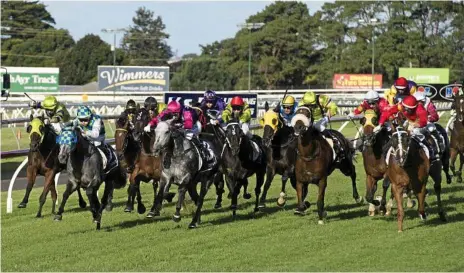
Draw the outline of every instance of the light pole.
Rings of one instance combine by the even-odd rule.
[[[371,18],[369,21],[361,19],[357,21],[362,24],[371,25],[372,27],[372,39],[371,37],[372,43],[372,77],[372,88],[374,91],[374,72],[375,54],[375,39],[374,34],[375,26],[379,24],[377,19],[375,18]]]
[[[265,25],[265,23],[241,23],[243,24],[238,24],[237,26],[243,29],[243,28],[247,28],[248,29],[250,34],[252,29],[259,29]],[[248,90],[250,93],[251,89],[251,54],[252,56],[251,42],[249,38],[249,47],[248,74]]]
[[[114,38],[113,45],[111,49],[112,52],[113,50],[113,70],[115,70],[116,54],[116,34],[122,32],[126,31],[126,29],[124,28],[119,28],[113,29],[109,28],[105,28],[101,30],[101,31],[105,33],[112,33],[114,34]],[[115,94],[116,88],[116,86],[115,85],[113,91]]]

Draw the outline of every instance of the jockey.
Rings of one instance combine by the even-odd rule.
[[[208,90],[204,93],[204,96],[200,106],[200,107],[205,114],[207,110],[214,110],[218,111],[219,119],[214,121],[215,124],[222,123],[222,118],[220,118],[220,117],[225,109],[226,108],[226,104],[223,99],[217,96],[215,92],[216,91]]]
[[[84,138],[86,138],[98,149],[103,152],[108,162],[106,167],[110,167],[109,166],[111,155],[111,150],[105,142],[105,130],[104,123],[100,116],[95,114],[86,106],[79,106],[77,110],[77,116],[75,120],[73,120],[73,126],[77,126],[77,127],[82,129],[81,133]]]
[[[291,119],[294,117],[296,109],[298,106],[298,104],[293,96],[286,96],[283,100],[281,105],[280,108],[280,116],[281,116],[283,120],[285,125],[291,127]]]
[[[405,96],[401,102],[397,104],[397,107],[393,107],[388,111],[383,112],[380,118],[378,126],[374,128],[374,132],[378,132],[381,128],[390,117],[400,112],[406,117],[407,121],[407,126],[406,130],[414,136],[418,136],[418,139],[423,139],[422,143],[428,147],[430,152],[430,157],[432,161],[437,160],[438,158],[438,154],[435,150],[435,147],[431,147],[431,146],[425,139],[424,135],[429,135],[428,131],[427,120],[428,115],[426,110],[423,105],[418,103],[417,99],[413,96]]]
[[[200,121],[198,121],[195,111],[191,108],[183,107],[178,101],[174,100],[168,104],[167,109],[163,110],[158,116],[152,119],[144,129],[145,132],[150,132],[152,127],[155,127],[160,121],[168,119],[172,116],[174,119],[171,123],[176,127],[185,129],[185,138],[191,141],[198,149],[203,159],[206,159],[205,147],[201,144],[198,138],[199,133],[201,132],[202,126]],[[169,168],[170,164],[170,158],[173,154],[166,154],[163,164],[165,168]]]
[[[224,123],[228,123],[232,118],[237,118],[241,126],[242,131],[251,139],[252,138],[252,134],[249,129],[249,124],[251,120],[251,110],[246,102],[239,96],[235,96],[231,101],[226,107],[222,114],[222,119]]]
[[[390,105],[393,105],[397,103],[402,100],[405,96],[412,95],[414,94],[417,88],[417,84],[415,82],[406,80],[406,78],[402,77],[401,77],[396,80],[390,89],[386,91],[384,96],[388,101]]]
[[[207,125],[205,114],[204,116],[203,110],[201,107],[201,103],[197,102],[194,102],[190,108],[194,110],[198,121],[200,122],[202,130],[206,129],[206,123]]]
[[[313,118],[315,122],[314,127],[320,132],[324,132],[325,127],[328,123],[330,118],[336,114],[338,109],[337,105],[333,102],[331,100],[328,96],[324,95],[317,95],[311,91],[307,91],[304,95],[301,101],[299,102],[298,107],[304,106],[310,108],[312,111]]]
[[[127,101],[125,109],[121,115],[127,117],[128,120],[131,126],[132,127],[133,127],[134,121],[134,117],[137,111],[137,105],[135,101],[131,99]]]
[[[150,120],[157,116],[166,108],[166,105],[163,103],[158,103],[156,99],[155,98],[150,96],[151,97],[147,97],[144,102],[144,108],[149,111]]]
[[[47,116],[49,118],[50,124],[53,128],[56,134],[60,134],[61,130],[65,126],[62,124],[70,121],[70,117],[69,113],[66,108],[65,105],[57,101],[56,97],[52,96],[47,96],[43,102],[36,102],[34,101],[30,103],[30,107],[36,109],[44,109]]]
[[[390,107],[390,106],[387,100],[383,98],[380,98],[378,92],[371,90],[366,93],[363,101],[353,112],[348,114],[348,116],[352,118],[356,115],[359,115],[370,109],[375,111],[378,117],[380,117],[381,113],[385,111],[389,111]]]
[[[439,116],[436,110],[436,108],[432,101],[431,102],[430,98],[426,97],[424,92],[415,92],[413,96],[417,99],[418,103],[423,105],[427,112],[428,116],[428,124],[427,126],[430,131],[429,132],[435,140],[438,147],[436,147],[438,152],[438,153],[442,153],[445,149],[444,145],[444,141],[443,137],[437,129],[434,123],[439,121]]]

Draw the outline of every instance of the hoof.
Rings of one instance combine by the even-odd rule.
[[[244,195],[243,193],[243,198],[247,200],[251,198],[252,197],[250,193],[245,193]]]
[[[124,213],[125,212],[129,213],[133,211],[133,208],[129,207],[127,207],[124,209]]]
[[[369,204],[368,215],[369,216],[375,216],[375,206],[373,204]]]
[[[61,221],[62,219],[62,215],[55,215],[54,220],[55,221]]]
[[[305,210],[310,208],[311,205],[309,201],[305,201],[304,203],[305,207]]]
[[[235,211],[236,209],[237,211],[237,205],[231,205],[230,208],[231,209]]]
[[[385,216],[390,216],[391,215],[391,211],[386,211],[385,214]]]
[[[447,222],[446,213],[442,211],[440,213],[439,211],[439,216],[441,221],[446,222]]]
[[[214,206],[214,209],[218,209],[222,208],[222,204],[218,203],[217,202]]]
[[[87,205],[86,202],[79,202],[79,207],[84,209],[84,207],[85,209]]]
[[[108,204],[105,208],[106,211],[111,212],[113,209],[113,204]]]
[[[281,197],[281,199],[280,197],[277,201],[277,205],[280,207],[282,207],[286,204],[286,200],[285,199]]]
[[[294,212],[294,215],[304,216],[305,215],[305,211],[299,210],[300,209],[296,209]]]
[[[36,218],[42,218],[42,217],[41,213],[37,213],[36,216]]]
[[[146,212],[146,208],[143,204],[139,204],[137,207],[137,210],[139,214],[144,214]]]
[[[173,219],[174,222],[180,222],[181,220],[181,216],[179,215],[173,215],[172,219]]]
[[[322,220],[318,220],[318,224],[320,225],[324,225],[324,221]]]
[[[356,203],[359,204],[363,204],[364,203],[364,199],[361,195],[361,197],[355,198]]]
[[[146,218],[152,218],[158,216],[160,216],[160,213],[159,212],[151,211],[146,215]]]
[[[100,230],[101,228],[101,224],[99,221],[96,226],[96,230]]]
[[[190,229],[194,229],[198,227],[197,226],[196,223],[193,223],[189,224],[188,228]]]
[[[416,203],[415,200],[408,200],[407,202],[407,206],[408,208],[412,208],[415,207]]]
[[[419,213],[420,219],[423,221],[427,220],[427,214],[425,213]]]
[[[398,233],[402,233],[403,231],[402,230],[398,230]]]
[[[375,211],[369,211],[368,214],[368,216],[372,217],[375,216]]]
[[[265,203],[262,203],[258,205],[258,207],[259,209],[264,208],[266,207]]]
[[[21,202],[18,206],[18,208],[26,208],[27,207],[27,203]]]

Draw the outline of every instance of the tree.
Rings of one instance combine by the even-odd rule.
[[[62,52],[58,61],[60,69],[60,82],[64,84],[77,85],[87,84],[93,79],[94,79],[99,65],[111,65],[113,61],[112,52],[109,44],[105,43],[98,35],[88,34],[78,41],[74,47],[68,51]],[[122,60],[117,58],[117,64],[121,64]]]
[[[166,40],[170,37],[165,31],[165,27],[160,16],[154,17],[154,12],[142,7],[136,11],[136,14],[133,20],[134,25],[129,27],[128,32],[124,34],[122,45],[130,60],[131,65],[149,66],[162,65],[166,65],[168,60],[173,56],[172,51]]]

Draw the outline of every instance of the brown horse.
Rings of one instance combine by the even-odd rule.
[[[312,126],[313,121],[311,108],[301,107],[296,111],[296,116],[292,119],[292,123],[297,139],[297,158],[295,168],[296,186],[298,202],[295,214],[303,215],[307,207],[304,202],[304,194],[309,184],[313,184],[318,185],[319,189],[317,205],[319,219],[318,224],[324,224],[323,220],[326,214],[324,207],[325,192],[327,184],[327,177],[338,167],[344,174],[356,177],[355,169],[350,157],[344,159],[338,165],[334,158],[334,153],[328,142],[321,133]],[[353,187],[353,197],[358,201],[360,195],[356,196],[357,192],[355,181]],[[346,150],[350,148],[348,140],[344,139],[343,145]]]
[[[403,191],[406,189],[412,189],[418,200],[418,209],[421,219],[425,220],[427,216],[425,212],[425,208],[426,186],[429,174],[434,181],[434,187],[437,198],[440,219],[446,222],[446,218],[441,201],[441,173],[442,165],[441,161],[435,161],[431,164],[421,144],[423,140],[418,136],[410,136],[408,132],[400,126],[393,126],[393,130],[391,142],[391,147],[388,152],[387,157],[388,166],[387,171],[387,175],[391,181],[392,191],[396,199],[398,212],[397,217],[398,221],[398,232],[403,232],[403,226],[404,211],[403,206]],[[397,124],[402,124],[405,119],[400,112],[397,118]]]
[[[458,183],[462,183],[462,171],[464,163],[464,96],[456,96],[455,98],[456,118],[453,124],[454,126],[450,133],[451,133],[450,146],[451,170],[453,174],[456,178]],[[460,158],[460,164],[459,171],[455,171],[455,164],[458,153]]]
[[[379,210],[381,214],[385,214],[387,212],[386,207],[386,194],[388,190],[389,184],[388,178],[385,178],[383,185],[383,192],[381,201],[374,199],[374,195],[377,189],[377,183],[379,180],[384,178],[387,168],[383,151],[383,147],[389,142],[390,134],[387,130],[382,130],[376,133],[373,132],[374,127],[378,125],[378,116],[374,110],[365,110],[364,117],[360,120],[363,127],[362,145],[361,147],[364,167],[366,174],[366,201],[370,203],[369,210],[369,216],[375,216],[375,206],[380,206]]]
[[[61,171],[67,166],[63,165],[60,165],[58,161],[58,155],[59,151],[58,146],[56,143],[56,135],[52,127],[44,124],[45,119],[43,116],[34,118],[30,115],[31,121],[27,128],[30,140],[30,150],[28,155],[27,178],[28,182],[25,195],[22,201],[18,206],[18,208],[26,208],[31,191],[35,183],[37,175],[43,175],[45,178],[44,188],[39,200],[39,208],[36,217],[42,217],[42,209],[49,191],[51,191],[52,201],[52,214],[54,214],[57,200],[57,194],[55,186],[55,175]],[[86,207],[86,203],[83,199],[79,188],[78,192],[79,198],[79,205],[82,209]]]

